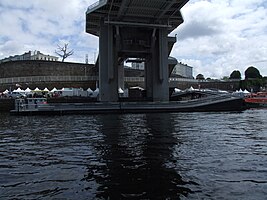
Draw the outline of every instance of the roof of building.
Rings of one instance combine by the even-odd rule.
[[[57,60],[58,58],[59,57],[44,54],[39,51],[31,51],[27,52],[23,53],[25,54],[10,56],[0,60],[0,63],[5,62],[19,60],[30,60],[34,59],[39,56],[49,58],[49,59],[51,58]]]
[[[167,27],[170,33],[172,31],[183,22],[183,18],[180,9],[190,0],[101,0],[88,7],[86,14],[86,32],[94,35],[99,36],[100,26],[101,20],[104,20],[104,23],[111,24],[116,24],[122,26],[135,26],[158,27]]]

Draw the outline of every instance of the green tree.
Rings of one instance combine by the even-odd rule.
[[[260,74],[259,70],[256,68],[252,66],[251,66],[247,68],[245,72],[245,79],[255,79],[260,78],[261,80],[262,76]]]
[[[241,75],[240,71],[236,70],[234,70],[230,75],[229,79],[239,79],[240,80],[241,79]]]
[[[229,80],[229,77],[228,76],[224,76],[223,78],[222,76],[222,80],[227,81]]]
[[[243,89],[247,89],[247,90],[252,92],[256,92],[260,91],[263,86],[264,88],[264,84],[265,86],[264,80],[261,75],[258,69],[252,66],[250,68],[249,66],[245,72],[245,80],[241,81],[240,83],[240,87]]]
[[[196,77],[197,80],[204,80],[205,79],[203,74],[198,74]]]

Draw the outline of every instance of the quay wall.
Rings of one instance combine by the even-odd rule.
[[[192,86],[195,89],[214,89],[230,91],[235,91],[240,89],[240,80],[234,80],[222,81],[204,80],[200,80],[190,79],[186,80],[182,79],[177,79],[179,80],[174,80],[170,81],[170,88],[178,88],[182,90],[189,88]]]
[[[43,89],[46,87],[51,90],[55,87],[59,89],[65,87],[81,88],[85,89],[89,88],[94,89],[97,87],[98,77],[98,71],[93,64],[85,64],[79,63],[61,62],[38,60],[29,60],[25,61],[13,61],[2,63],[0,63],[0,92],[9,89],[13,90],[19,86],[23,89],[29,88],[33,89],[37,87]],[[240,89],[240,80],[226,81],[198,80],[194,79],[176,78],[170,78],[169,87],[172,88],[186,89],[191,87],[196,88],[209,88],[233,91]],[[126,68],[124,73],[125,75],[125,87],[138,86],[145,88],[144,70],[134,70]]]
[[[25,90],[28,86],[32,89],[38,87],[42,89],[46,87],[49,89],[55,88],[70,87],[81,87],[85,89],[89,87],[94,88],[96,84],[95,78],[94,78],[97,73],[96,67],[92,64],[73,63],[67,62],[47,61],[41,60],[27,60],[23,61],[12,61],[8,62],[0,63],[0,91],[7,89],[15,89],[18,85]]]
[[[16,77],[33,76],[87,76],[91,76],[96,73],[95,72],[95,68],[93,64],[89,64],[75,63],[64,62],[37,60],[27,60],[23,61],[12,61],[8,62],[0,63],[0,78]]]

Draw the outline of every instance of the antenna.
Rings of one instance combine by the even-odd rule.
[[[86,54],[85,59],[85,63],[88,64],[88,54]]]

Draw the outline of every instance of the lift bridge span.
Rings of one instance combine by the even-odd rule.
[[[145,74],[146,96],[154,101],[169,101],[169,68],[176,66],[177,60],[169,57],[172,47],[176,41],[176,37],[170,37],[167,35],[184,22],[180,10],[189,0],[101,0],[88,7],[86,14],[86,32],[99,37],[99,100],[115,102],[119,100],[118,93],[118,88],[123,88],[124,82],[123,64],[125,60],[138,59],[138,61],[145,63]]]

